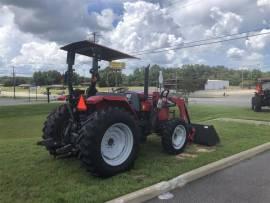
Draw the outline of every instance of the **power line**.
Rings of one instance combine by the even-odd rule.
[[[180,44],[166,47],[155,48],[147,49],[144,50],[131,52],[131,54],[135,54],[139,55],[145,53],[143,52],[147,52],[157,50],[165,49],[169,48],[178,47],[180,45],[185,45],[197,43],[201,42],[205,42],[213,40],[225,38],[234,36],[246,34],[247,36],[246,35],[247,39],[249,37],[248,34],[252,32],[257,32],[262,30],[263,29],[270,29],[270,28],[260,28],[256,29],[243,32],[227,35],[220,36],[204,39],[197,40],[193,41],[178,43]]]
[[[162,50],[154,51],[144,53],[136,54],[138,55],[142,55],[153,54],[163,52],[167,52],[167,51],[183,49],[195,47],[207,45],[216,44],[218,43],[231,41],[241,39],[247,38],[247,36],[243,36],[241,37],[237,37],[229,39],[220,40],[212,42],[209,42],[198,44],[187,46],[182,46],[171,48],[172,47],[167,47],[166,50]],[[270,34],[270,30],[269,32],[254,34],[248,36],[249,38],[252,37],[264,35],[266,35]]]

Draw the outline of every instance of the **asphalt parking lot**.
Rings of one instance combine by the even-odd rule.
[[[29,104],[29,100],[25,99],[21,99],[5,98],[0,98],[0,106],[5,106],[16,105],[25,104]]]
[[[238,164],[226,169],[200,179],[189,184],[182,188],[177,189],[171,192],[175,196],[171,199],[167,200],[161,200],[157,198],[148,201],[148,203],[217,203],[225,203],[234,202],[241,203],[270,202],[270,177],[269,173],[270,163],[270,152],[267,152],[252,158],[252,159],[244,161]]]
[[[244,92],[246,93],[237,94],[233,94],[223,97],[222,96],[216,97],[193,97],[189,99],[189,103],[192,104],[201,104],[218,105],[233,106],[237,106],[241,107],[241,106],[245,107],[249,107],[250,106],[251,98],[253,94],[249,92]],[[28,99],[23,99],[15,98],[17,99],[10,98],[0,97],[0,106],[15,105],[26,104],[37,103],[37,102],[42,103],[46,102],[46,98],[43,100],[37,101],[33,98],[32,98],[30,103]]]
[[[31,99],[31,100],[29,103],[29,99],[16,98],[17,99],[10,98],[6,98],[0,97],[0,106],[4,106],[19,105],[33,104],[42,103],[47,103],[47,100],[40,100],[36,101],[35,99]],[[55,102],[54,100],[53,102]]]
[[[189,101],[192,104],[203,104],[216,105],[235,106],[242,107],[240,106],[247,107],[251,106],[251,99],[253,95],[246,93],[248,94],[236,95],[231,95],[223,97],[213,98],[190,98]]]

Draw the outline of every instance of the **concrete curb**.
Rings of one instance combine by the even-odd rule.
[[[270,142],[264,144],[245,151],[239,153],[223,159],[209,164],[193,170],[176,177],[168,181],[164,181],[142,189],[128,194],[107,202],[108,203],[127,203],[125,202],[134,203],[143,202],[151,199],[165,192],[167,192],[176,188],[181,187],[195,180],[203,177],[233,165],[239,162],[250,158],[256,155],[265,151],[270,150]]]

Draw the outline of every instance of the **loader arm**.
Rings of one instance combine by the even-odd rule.
[[[189,141],[191,141],[197,144],[208,146],[214,146],[220,142],[220,140],[218,134],[215,129],[213,125],[207,125],[191,123],[189,115],[184,99],[175,97],[167,98],[170,99],[168,100],[176,104],[179,110],[180,115],[180,119],[184,120],[188,125],[189,127]]]
[[[173,97],[169,97],[168,100],[175,104],[178,108],[179,112],[179,118],[184,121],[188,124],[190,124],[190,119],[187,108],[185,104],[185,100],[181,98]]]

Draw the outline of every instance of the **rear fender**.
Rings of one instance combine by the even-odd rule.
[[[92,96],[87,99],[86,102],[89,110],[93,109],[98,110],[105,109],[109,107],[118,107],[122,109],[124,109],[129,112],[137,119],[137,117],[136,113],[131,107],[126,98],[127,97],[119,96],[103,96],[99,95],[97,96]]]

